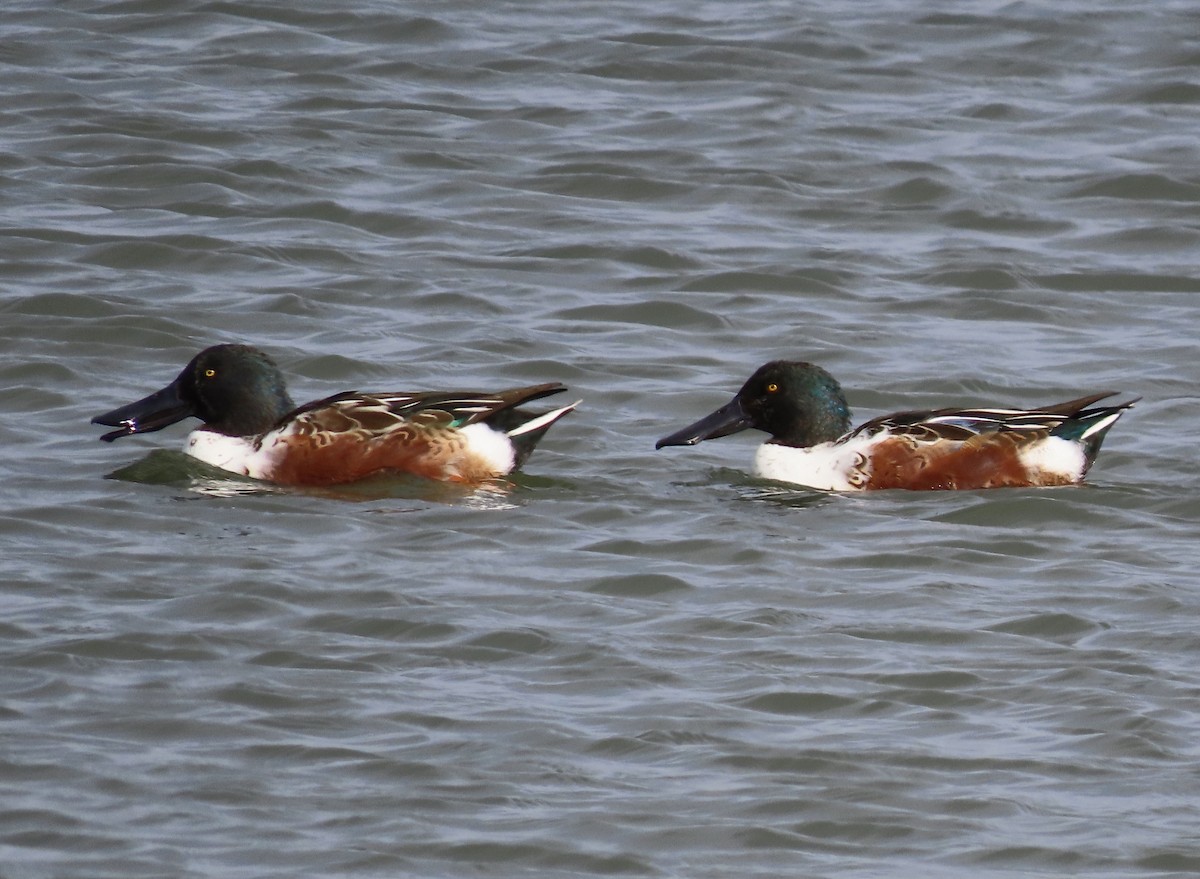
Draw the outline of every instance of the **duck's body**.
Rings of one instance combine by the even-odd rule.
[[[753,427],[772,435],[756,452],[755,473],[761,477],[827,490],[842,491],[894,488],[924,490],[1066,485],[1081,482],[1095,460],[1106,432],[1136,400],[1112,406],[1092,406],[1114,392],[1098,393],[1064,403],[1027,410],[993,408],[977,409],[946,409],[898,413],[876,418],[850,431],[850,413],[839,384],[821,368],[804,362],[774,361],[760,368],[730,403],[696,423],[659,441],[657,447],[693,444]]]
[[[566,390],[560,383],[550,383],[498,392],[342,393],[296,408],[288,396],[282,375],[267,355],[247,345],[218,345],[199,353],[168,387],[140,401],[94,418],[92,422],[121,428],[101,437],[108,442],[127,435],[155,431],[193,415],[205,422],[187,436],[184,452],[215,467],[245,476],[284,485],[331,485],[353,482],[381,472],[406,473],[444,481],[471,483],[506,475],[522,465],[546,430],[576,404],[540,414],[517,410],[522,404]]]

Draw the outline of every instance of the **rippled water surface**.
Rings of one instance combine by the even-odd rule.
[[[0,876],[48,877],[535,876],[761,877],[1163,876],[1200,872],[1200,678],[1196,352],[1200,247],[1200,15],[1192,3],[430,3],[153,0],[5,4],[0,52],[0,414],[3,576],[0,640]],[[560,379],[584,404],[549,435],[512,485],[472,492],[392,478],[338,492],[281,491],[229,480],[181,456],[183,426],[107,446],[87,419],[163,385],[199,347],[235,339],[266,347],[282,364],[300,401],[346,389],[499,388]],[[819,361],[844,382],[859,420],[891,410],[971,403],[1040,404],[1108,388],[1144,398],[1114,429],[1086,488],[833,496],[751,478],[752,435],[655,453],[653,440],[722,404],[757,364],[776,356]]]

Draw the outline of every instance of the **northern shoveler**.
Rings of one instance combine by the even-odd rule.
[[[655,447],[690,445],[755,427],[771,435],[756,453],[755,472],[760,477],[834,491],[895,488],[925,490],[1064,485],[1080,482],[1095,460],[1107,431],[1137,399],[1116,405],[1087,408],[1116,392],[1095,393],[1075,400],[1030,410],[990,408],[900,412],[873,419],[851,431],[850,411],[839,383],[824,369],[806,362],[772,361],[759,368],[728,404],[691,425],[659,440]]]
[[[340,393],[296,408],[289,395],[282,374],[269,356],[247,345],[226,344],[208,348],[196,355],[171,384],[141,400],[93,418],[91,422],[120,428],[100,437],[105,441],[156,431],[194,415],[204,423],[186,438],[185,453],[216,467],[250,477],[284,485],[330,485],[352,482],[382,471],[403,472],[439,480],[470,483],[505,475],[522,465],[546,430],[578,403],[534,415],[516,407],[567,390],[561,383],[549,383],[497,392]]]

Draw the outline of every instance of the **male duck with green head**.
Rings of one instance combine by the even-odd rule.
[[[655,447],[690,445],[753,428],[767,432],[771,438],[756,451],[755,475],[818,489],[841,491],[894,488],[923,490],[1066,485],[1080,482],[1093,464],[1107,431],[1136,400],[1109,406],[1092,406],[1116,392],[1101,392],[1063,403],[1028,410],[985,408],[901,412],[874,419],[851,431],[850,411],[839,383],[821,367],[806,362],[774,360],[759,368],[729,403],[693,424],[660,439]]]

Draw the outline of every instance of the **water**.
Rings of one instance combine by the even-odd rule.
[[[537,876],[767,877],[1166,876],[1200,871],[1197,624],[1196,325],[1200,15],[1185,3],[563,4],[172,2],[8,3],[0,49],[3,258],[0,263],[3,616],[0,620],[0,873],[2,877]],[[343,492],[272,491],[218,478],[181,457],[182,427],[107,446],[87,419],[162,386],[200,346],[235,339],[268,348],[284,366],[299,401],[346,389],[495,388],[561,379],[585,404],[553,430],[508,491],[472,492],[391,478]],[[1114,429],[1085,489],[831,496],[751,479],[752,435],[655,453],[654,440],[724,402],[759,362],[783,356],[816,360],[845,383],[858,421],[889,410],[970,403],[1037,404],[1108,388],[1145,398]]]

